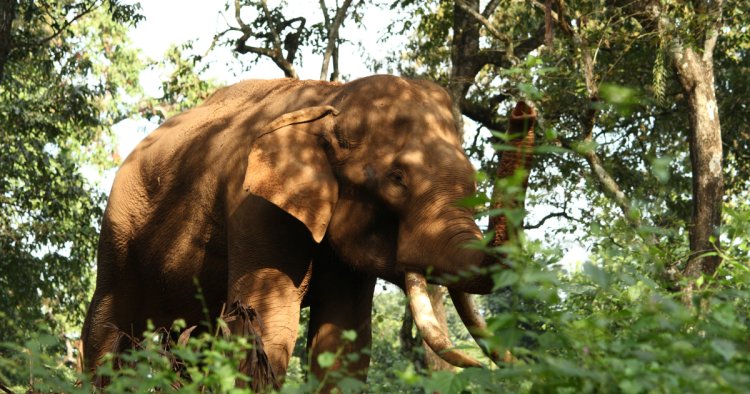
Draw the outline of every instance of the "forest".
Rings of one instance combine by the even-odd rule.
[[[463,149],[476,170],[477,193],[458,203],[473,212],[478,227],[492,231],[500,220],[509,229],[501,243],[490,233],[473,247],[503,262],[491,272],[492,293],[473,297],[486,326],[467,330],[445,286],[429,285],[427,291],[442,330],[449,333],[456,348],[479,360],[480,368],[460,368],[445,362],[425,343],[403,290],[379,279],[372,301],[372,344],[363,351],[370,360],[366,378],[346,371],[364,355],[347,351],[358,333],[344,329],[338,349],[311,356],[305,346],[312,310],[300,310],[298,335],[283,385],[265,391],[291,392],[540,393],[742,393],[750,386],[750,2],[743,0],[274,0],[229,0],[217,14],[203,16],[217,28],[210,37],[185,37],[157,58],[146,56],[131,38],[135,28],[146,21],[145,4],[120,0],[0,0],[0,381],[0,393],[172,392],[251,392],[240,362],[258,344],[250,338],[230,335],[224,320],[204,321],[206,329],[195,331],[183,320],[132,335],[128,352],[107,356],[96,374],[106,377],[110,385],[98,388],[83,365],[81,333],[96,281],[97,246],[112,175],[123,162],[118,139],[143,132],[122,128],[123,122],[146,122],[150,129],[203,102],[220,87],[246,79],[299,78],[345,83],[377,73],[435,82],[448,93],[457,123],[463,130]],[[519,102],[527,103],[536,114],[528,166],[506,174],[498,163],[515,153],[510,114]],[[145,89],[144,75],[158,75],[158,89]],[[207,303],[199,286],[190,302]]]

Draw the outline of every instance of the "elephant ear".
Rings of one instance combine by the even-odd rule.
[[[325,145],[331,142],[335,124],[334,118],[339,112],[331,106],[317,106],[303,109],[282,115],[267,125],[253,143],[250,152],[243,185],[244,189],[271,202],[286,211],[306,225],[316,242],[320,242],[324,236],[338,198],[338,184],[327,156]]]

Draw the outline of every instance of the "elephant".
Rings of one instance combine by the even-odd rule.
[[[205,319],[202,303],[195,298],[199,286],[212,319],[220,315],[223,305],[235,302],[255,309],[262,323],[260,337],[278,386],[282,383],[298,333],[299,309],[310,306],[307,348],[312,357],[344,346],[347,353],[370,347],[372,299],[377,277],[406,289],[419,328],[428,344],[451,363],[461,366],[476,366],[480,363],[453,348],[445,333],[434,325],[434,314],[424,291],[427,279],[460,278],[447,283],[463,321],[482,325],[466,296],[491,292],[493,285],[490,275],[465,275],[498,263],[467,243],[483,239],[471,209],[455,204],[476,192],[475,171],[463,150],[449,94],[435,83],[379,74],[345,83],[289,79],[244,81],[215,91],[203,104],[171,118],[146,137],[123,162],[116,175],[103,217],[98,248],[96,285],[82,331],[85,367],[93,374],[107,352],[118,348],[118,332],[143,333],[148,318],[157,326],[167,327],[177,318],[196,325]],[[365,380],[370,357],[366,353],[345,368]],[[345,330],[355,330],[357,340],[344,343],[340,337]],[[323,374],[318,365],[312,365],[313,374]]]

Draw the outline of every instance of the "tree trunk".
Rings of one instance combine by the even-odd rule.
[[[689,135],[689,143],[692,173],[693,211],[689,230],[691,254],[683,273],[690,281],[685,291],[684,300],[689,303],[695,286],[695,280],[702,274],[712,275],[722,260],[718,255],[704,257],[705,252],[718,251],[719,246],[718,231],[720,225],[723,196],[722,152],[721,129],[715,93],[713,68],[711,52],[713,45],[708,45],[702,57],[690,47],[676,46],[671,52],[682,88],[688,99],[690,128]]]
[[[474,83],[474,79],[481,66],[477,65],[475,61],[471,61],[479,51],[480,26],[466,10],[456,4],[453,11],[453,34],[451,46],[451,60],[452,64],[450,78],[447,89],[453,101],[453,113],[457,128],[462,135],[463,123],[461,105],[470,87]],[[479,7],[479,0],[464,0],[465,6],[478,11]]]
[[[16,0],[0,0],[0,81],[2,81],[4,74],[4,68],[8,58],[8,56],[12,47],[12,42],[11,38],[12,34],[12,25],[15,18],[17,5]]]
[[[347,15],[348,9],[353,0],[345,0],[341,7],[337,8],[334,18],[331,22],[324,0],[320,0],[320,6],[324,16],[328,42],[325,49],[320,76],[320,80],[326,80],[328,75],[328,68],[332,56],[334,56],[334,72],[329,80],[333,81],[338,79],[338,50],[339,29]]]

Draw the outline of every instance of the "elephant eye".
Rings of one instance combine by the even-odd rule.
[[[405,188],[406,188],[406,179],[405,175],[403,171],[398,169],[393,169],[395,170],[391,170],[388,174],[388,178],[393,182],[399,186]]]

